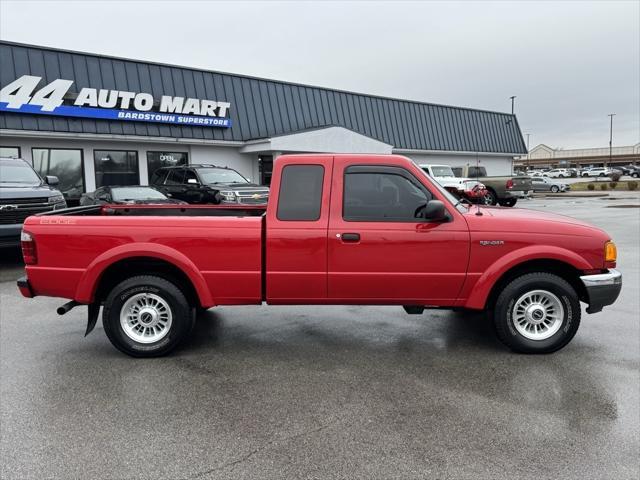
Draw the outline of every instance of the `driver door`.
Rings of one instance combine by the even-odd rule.
[[[336,303],[443,305],[453,305],[464,282],[469,254],[469,234],[466,222],[450,203],[444,202],[450,218],[446,221],[431,223],[417,217],[425,204],[435,197],[424,178],[420,179],[419,174],[397,166],[371,165],[353,165],[353,158],[335,158],[328,241],[328,297]]]

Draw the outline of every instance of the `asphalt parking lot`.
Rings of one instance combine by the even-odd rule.
[[[624,285],[619,302],[598,314],[586,315],[575,339],[563,351],[543,356],[515,355],[502,348],[484,316],[438,311],[410,317],[397,307],[241,307],[210,310],[199,321],[192,341],[174,355],[162,359],[138,360],[123,356],[110,345],[100,325],[84,339],[85,312],[79,308],[60,318],[54,311],[61,299],[19,297],[14,281],[21,273],[18,253],[0,251],[0,338],[1,450],[3,479],[81,478],[85,479],[330,478],[524,478],[637,479],[640,474],[640,299],[640,214],[638,194],[618,193],[606,199],[544,198],[520,202],[517,206],[552,211],[587,220],[611,233],[617,244]]]

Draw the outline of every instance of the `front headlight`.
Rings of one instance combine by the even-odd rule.
[[[236,202],[236,195],[234,191],[220,191],[219,193],[223,200],[230,202]]]
[[[55,195],[48,198],[48,203],[52,204],[59,203],[64,201],[64,199],[63,195]]]

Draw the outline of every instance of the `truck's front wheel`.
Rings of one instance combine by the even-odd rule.
[[[511,281],[499,294],[494,307],[494,322],[499,339],[512,350],[523,353],[549,353],[563,348],[575,335],[579,326],[581,313],[579,298],[572,286],[565,279],[553,274],[537,272],[523,275]]]
[[[484,202],[486,205],[490,205],[494,206],[498,204],[498,197],[496,193],[492,189],[488,189],[486,193],[484,198]]]
[[[103,323],[106,334],[113,345],[122,352],[135,357],[152,357],[167,354],[186,338],[193,326],[194,320],[193,310],[181,290],[172,283],[158,276],[137,276],[125,280],[114,287],[105,300],[103,312]]]

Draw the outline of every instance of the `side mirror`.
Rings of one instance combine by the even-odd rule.
[[[47,176],[45,177],[45,181],[48,185],[52,186],[55,186],[59,184],[59,180],[57,176]]]
[[[443,202],[439,200],[430,200],[426,205],[423,210],[422,218],[428,221],[435,222],[441,222],[447,220],[447,215],[446,210]]]
[[[198,183],[198,181],[197,180],[193,178],[189,178],[188,180],[187,178],[187,184],[193,184],[197,185]]]

